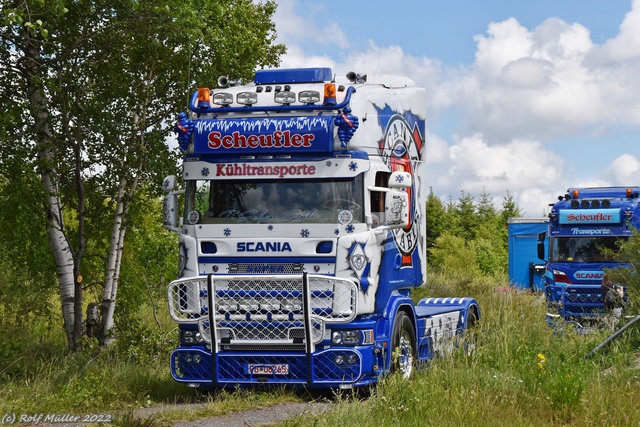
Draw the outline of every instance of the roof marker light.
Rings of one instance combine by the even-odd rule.
[[[572,198],[574,198],[574,199],[579,197],[579,191],[576,189],[575,188],[572,192]]]

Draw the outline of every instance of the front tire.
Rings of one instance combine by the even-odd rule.
[[[395,315],[391,349],[391,373],[399,372],[404,380],[411,377],[414,369],[417,357],[415,329],[408,315],[404,311],[400,311]]]

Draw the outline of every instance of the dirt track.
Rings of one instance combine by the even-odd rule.
[[[296,416],[300,416],[311,415],[327,411],[331,408],[332,404],[325,401],[321,402],[315,401],[316,402],[298,403],[286,403],[270,407],[264,407],[227,415],[216,417],[193,420],[177,420],[172,423],[177,427],[247,427],[271,425]]]

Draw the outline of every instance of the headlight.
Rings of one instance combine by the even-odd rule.
[[[373,330],[368,329],[366,330],[334,330],[331,335],[331,340],[332,344],[339,345],[373,345]]]
[[[182,332],[182,338],[181,340],[182,344],[187,345],[194,345],[199,344],[203,342],[203,339],[201,335],[198,331],[192,330],[185,330],[183,331]]]

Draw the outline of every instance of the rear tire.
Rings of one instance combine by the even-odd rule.
[[[463,345],[467,356],[471,356],[474,352],[476,347],[477,339],[477,332],[476,327],[479,320],[478,316],[474,308],[470,308],[470,309],[467,315],[467,320],[465,329],[463,333]]]
[[[408,315],[404,311],[399,311],[395,316],[392,339],[391,352],[391,373],[399,372],[404,380],[410,378],[413,372],[417,358],[416,339],[414,327]]]

